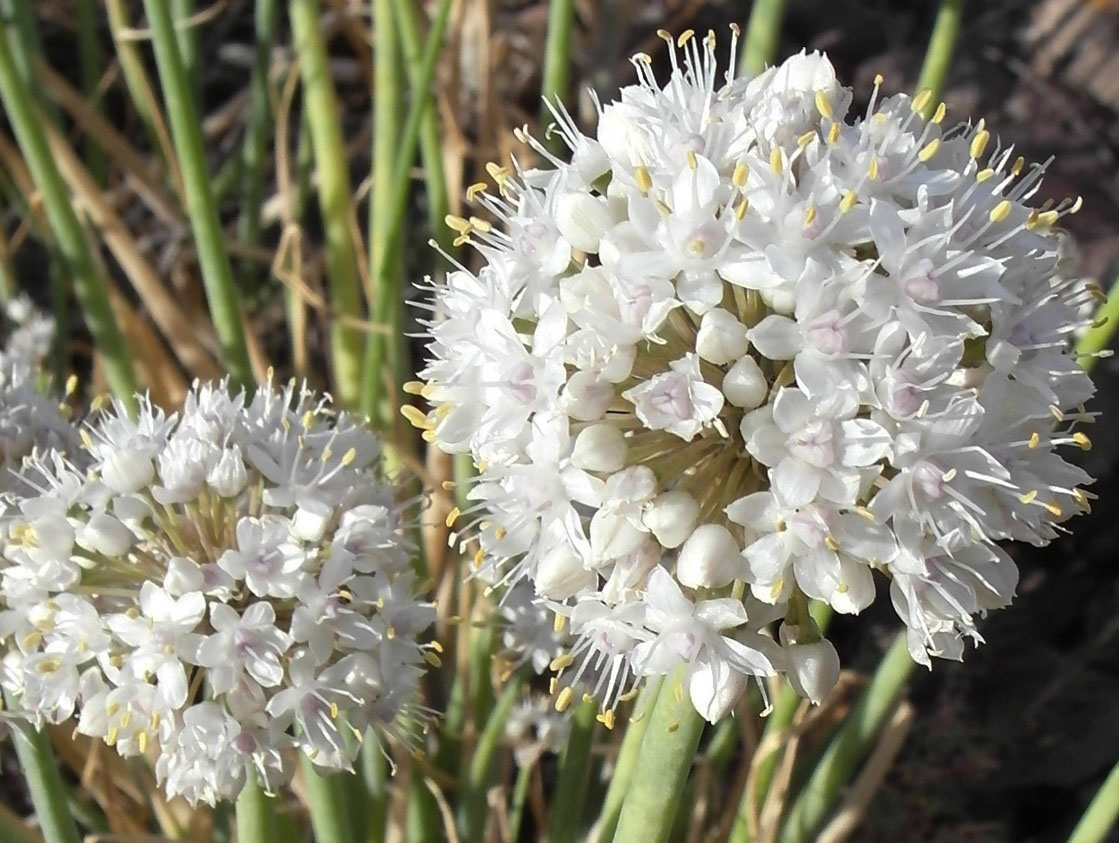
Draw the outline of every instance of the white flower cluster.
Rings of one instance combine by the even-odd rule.
[[[5,312],[10,328],[0,349],[0,492],[15,491],[22,487],[18,474],[24,458],[36,450],[55,449],[71,453],[79,443],[77,429],[66,417],[60,403],[45,396],[40,390],[41,366],[48,353],[54,333],[54,322],[35,309],[26,297],[17,297],[8,303]]]
[[[561,108],[554,111],[570,162],[530,142],[554,167],[528,170],[489,165],[500,196],[471,188],[499,225],[477,218],[448,220],[485,258],[477,274],[461,267],[436,289],[429,362],[418,390],[433,409],[409,413],[444,450],[471,453],[480,471],[462,529],[479,528],[479,566],[497,582],[531,582],[539,599],[568,618],[577,644],[557,665],[593,674],[604,706],[634,678],[683,670],[692,704],[711,721],[730,711],[750,676],[784,672],[805,695],[819,701],[839,672],[838,658],[806,612],[807,598],[828,602],[839,613],[859,613],[875,599],[877,569],[908,632],[913,658],[961,657],[964,637],[978,640],[975,617],[1010,602],[1017,569],[996,541],[1051,541],[1060,522],[1088,508],[1088,476],[1058,456],[1059,445],[1090,445],[1077,429],[1093,387],[1066,346],[1091,291],[1058,273],[1059,218],[1079,204],[1029,206],[1044,171],[994,144],[982,122],[945,129],[943,104],[926,120],[929,95],[881,97],[877,80],[866,115],[846,116],[852,99],[824,55],[802,53],[754,78],[717,82],[714,35],[701,42],[687,33],[671,46],[672,76],[662,88],[644,54],[633,60],[640,82],[600,109],[596,134],[584,136]]]
[[[426,659],[437,660],[417,638],[434,621],[432,605],[417,600],[410,543],[401,535],[392,488],[378,477],[379,443],[367,428],[294,385],[231,395],[226,385],[194,385],[180,414],[168,416],[145,400],[136,419],[118,404],[82,430],[90,468],[81,472],[57,452],[29,462],[24,478],[33,491],[13,498],[1,519],[0,638],[8,644],[2,663],[4,689],[35,723],[63,721],[78,712],[77,731],[103,740],[124,756],[148,755],[167,793],[209,803],[234,798],[250,775],[274,789],[290,774],[289,748],[298,748],[323,768],[349,768],[367,728],[388,725],[410,706]]]

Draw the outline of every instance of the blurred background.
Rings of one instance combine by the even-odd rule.
[[[905,742],[854,839],[872,841],[1050,841],[1063,839],[1119,754],[1119,484],[1114,419],[1119,418],[1119,362],[1103,358],[1094,369],[1103,421],[1093,433],[1094,450],[1075,455],[1097,478],[1095,511],[1049,549],[1010,548],[1023,572],[1017,602],[981,626],[989,642],[960,665],[942,662],[913,676],[908,693],[913,715]],[[34,27],[20,30],[31,62],[30,80],[46,121],[59,129],[56,155],[104,273],[143,383],[160,403],[173,407],[192,378],[217,376],[221,369],[192,238],[153,85],[156,75],[140,3],[117,0],[1,0],[0,9],[11,22],[30,10]],[[311,115],[300,94],[285,4],[236,0],[169,0],[181,14],[180,47],[203,122],[204,155],[240,290],[251,362],[259,378],[267,366],[329,388],[330,238],[337,235],[315,198],[320,182],[310,149]],[[984,117],[993,134],[1031,161],[1054,156],[1038,201],[1081,195],[1084,209],[1067,219],[1083,272],[1109,290],[1119,266],[1119,3],[1111,0],[975,0],[967,4],[944,93],[949,121]],[[419,134],[420,152],[403,195],[404,221],[384,306],[414,331],[422,279],[447,268],[428,240],[455,252],[443,215],[470,215],[463,200],[469,186],[486,178],[486,162],[532,161],[532,153],[513,136],[520,125],[538,133],[549,3],[538,0],[459,0],[450,4],[446,35],[434,69],[434,107]],[[776,59],[803,49],[825,51],[855,95],[854,111],[864,107],[876,73],[889,93],[914,90],[938,4],[900,0],[789,0]],[[716,31],[725,47],[729,24],[745,25],[752,4],[742,0],[578,0],[563,92],[577,120],[586,127],[595,121],[589,86],[605,101],[633,79],[628,56],[644,50],[665,70],[658,29]],[[68,283],[9,128],[0,133],[0,269],[11,291],[24,290],[62,325],[57,369],[101,377],[80,309],[64,292]],[[322,0],[322,30],[337,98],[352,227],[360,234],[377,225],[369,216],[373,70],[375,34],[368,2]],[[898,628],[886,600],[857,621],[837,617],[832,627],[851,699]],[[407,461],[438,478],[449,471],[446,461],[419,449],[395,410],[400,401],[390,379],[375,413]],[[411,73],[437,3],[392,0],[412,7],[417,38],[403,46]],[[393,348],[386,357],[399,385],[420,364],[421,344],[416,340]],[[17,794],[23,785],[6,752],[0,792]],[[271,42],[259,51],[262,8],[274,11]],[[375,273],[363,249],[356,254],[363,284]],[[398,92],[401,123],[408,110],[407,90]]]

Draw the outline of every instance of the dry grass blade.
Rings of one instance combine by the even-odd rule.
[[[51,743],[60,761],[79,775],[82,789],[96,802],[106,817],[110,829],[114,834],[138,836],[145,834],[150,828],[150,817],[145,797],[145,786],[155,787],[154,779],[146,768],[138,765],[133,766],[101,743],[79,734],[72,734],[66,726],[50,728]]]
[[[182,225],[182,216],[177,205],[166,193],[157,178],[153,177],[151,162],[139,154],[125,136],[91,107],[85,97],[47,64],[40,61],[36,67],[37,78],[44,89],[74,121],[76,126],[105,149],[115,164],[121,168],[134,191],[163,223],[177,227]]]
[[[154,403],[164,407],[179,407],[187,391],[188,383],[172,360],[149,323],[140,316],[115,287],[109,286],[108,291],[111,304],[129,348],[141,351],[133,361],[140,380],[147,388]]]
[[[882,784],[895,759],[902,748],[916,715],[914,707],[906,701],[902,701],[884,727],[876,746],[859,775],[855,780],[838,812],[818,836],[817,843],[842,843],[851,837]]]
[[[106,200],[104,195],[77,155],[54,129],[48,126],[48,140],[63,175],[69,184],[77,205],[86,213],[173,350],[177,358],[192,375],[205,379],[219,378],[221,370],[215,359],[199,341],[200,336],[209,338],[210,333],[188,318],[181,305],[166,287],[120,218]]]

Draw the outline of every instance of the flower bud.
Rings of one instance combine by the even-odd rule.
[[[87,550],[112,557],[124,555],[131,546],[133,537],[129,530],[116,518],[106,513],[96,513],[91,516],[86,524],[82,526],[76,538],[77,544]]]
[[[765,377],[757,363],[752,357],[742,356],[731,368],[724,377],[722,388],[724,394],[730,403],[740,408],[751,409],[758,407],[764,402],[768,388]]]
[[[594,421],[601,418],[614,400],[614,388],[612,384],[600,380],[594,372],[588,370],[576,371],[569,379],[563,394],[563,401],[565,408],[571,417],[581,421]]]
[[[577,435],[572,451],[571,460],[573,465],[586,471],[601,472],[616,472],[624,466],[627,447],[622,431],[613,425],[605,424],[596,424],[586,428]]]
[[[614,225],[614,218],[606,199],[583,192],[574,192],[561,195],[556,203],[555,216],[556,225],[563,237],[575,248],[588,253],[597,253],[602,235]]]
[[[145,453],[136,453],[126,450],[119,450],[107,456],[103,461],[101,467],[101,479],[110,490],[118,494],[130,494],[138,491],[150,484],[155,474],[151,458]]]
[[[688,691],[691,702],[698,713],[708,722],[716,723],[729,713],[735,706],[745,690],[749,677],[721,663],[717,666],[705,661],[695,666],[688,679]]]
[[[677,579],[684,585],[695,588],[717,588],[728,584],[740,574],[743,565],[743,561],[738,544],[727,528],[718,524],[704,524],[697,528],[684,543],[678,555],[676,573]]]
[[[572,596],[585,588],[597,585],[597,575],[595,571],[584,568],[583,561],[567,544],[557,544],[541,556],[535,572],[535,580],[538,594],[542,597],[553,600],[562,600]]]
[[[780,637],[783,644],[788,664],[788,677],[793,687],[800,696],[808,699],[814,704],[820,704],[837,682],[840,671],[840,663],[836,650],[830,641],[820,638],[810,643],[797,643],[796,639],[800,628],[794,625],[783,624],[780,631]]]
[[[734,314],[720,308],[715,308],[708,311],[703,315],[696,339],[696,350],[701,358],[716,365],[722,365],[745,355],[749,347],[745,327]]]
[[[240,493],[248,482],[248,474],[238,447],[224,450],[218,461],[209,472],[207,481],[211,488],[221,497],[233,497]]]
[[[332,507],[320,501],[304,501],[297,508],[292,518],[291,532],[296,537],[308,542],[317,542],[322,538],[333,512]]]
[[[672,549],[678,547],[691,535],[699,513],[698,505],[692,496],[685,492],[673,490],[663,493],[653,500],[643,515],[643,522],[663,547]]]

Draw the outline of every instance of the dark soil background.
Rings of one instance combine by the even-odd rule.
[[[1119,360],[1104,359],[1094,369],[1099,392],[1094,408],[1104,414],[1092,433],[1095,449],[1078,457],[1098,479],[1094,514],[1071,525],[1074,533],[1046,549],[1010,548],[1023,569],[1017,602],[981,626],[988,643],[959,664],[943,662],[915,676],[908,693],[919,714],[900,756],[853,840],[936,842],[1063,841],[1119,753],[1119,484],[1116,421],[1119,417]],[[1083,210],[1066,221],[1079,246],[1083,272],[1108,288],[1119,268],[1119,3],[1107,0],[971,0],[944,95],[951,120],[983,116],[994,134],[1033,161],[1055,156],[1039,199],[1083,195]],[[512,146],[509,129],[536,117],[547,4],[538,0],[462,0],[442,77],[446,104],[459,123],[450,135],[464,141],[462,184]],[[933,0],[790,0],[778,58],[803,48],[824,50],[864,105],[875,74],[884,74],[886,91],[913,90],[936,10]],[[731,20],[745,26],[750,4],[744,0],[582,0],[578,6],[574,78],[581,89],[594,84],[604,99],[633,78],[625,58],[639,49],[660,55],[655,30],[714,29],[722,39]],[[242,60],[232,60],[251,45],[252,2],[233,0],[206,26],[203,89],[208,111],[228,101],[248,81]],[[832,629],[845,665],[869,672],[899,627],[885,599],[869,616],[837,620]],[[347,44],[336,38],[339,84],[348,124],[358,131],[368,124],[368,79]],[[43,3],[48,55],[55,66],[72,76],[74,60],[66,2]],[[482,52],[462,30],[481,18],[488,28]],[[408,258],[418,266],[431,266],[423,235]],[[276,317],[275,308],[260,307],[257,317],[266,324]],[[337,1],[323,5],[367,10],[365,3]],[[585,119],[590,113],[584,96],[577,111]]]

